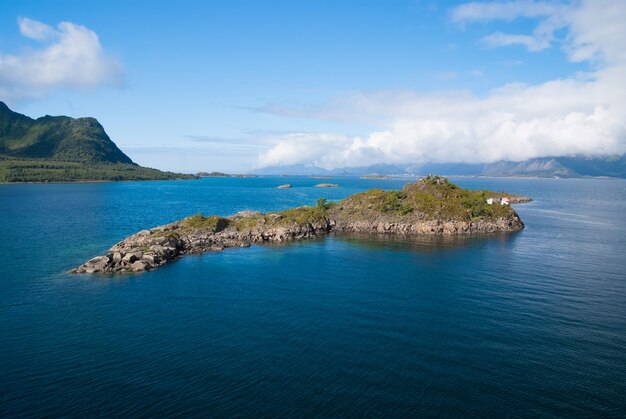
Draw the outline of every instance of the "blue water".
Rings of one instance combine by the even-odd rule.
[[[64,273],[134,232],[202,211],[227,215],[243,209],[278,210],[313,202],[321,196],[336,199],[373,187],[400,188],[403,180],[330,179],[342,188],[320,189],[310,187],[322,180],[303,178],[208,179],[197,181],[36,185],[0,185],[0,416],[124,416],[128,415],[259,416],[391,416],[427,415],[460,416],[625,416],[626,404],[626,180],[454,179],[464,187],[502,190],[532,196],[536,201],[515,207],[528,227],[517,234],[442,240],[335,236],[278,246],[261,246],[188,257],[147,274],[108,276],[72,276]],[[274,189],[287,181],[294,189]]]

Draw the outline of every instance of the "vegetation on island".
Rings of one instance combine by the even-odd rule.
[[[251,211],[245,211],[230,217],[213,216],[204,216],[201,212],[173,224],[178,234],[190,234],[197,230],[205,230],[216,233],[229,229],[240,233],[249,231],[300,226],[330,224],[331,220],[379,222],[383,221],[400,223],[439,220],[443,222],[470,222],[480,220],[490,220],[509,217],[512,211],[510,207],[497,204],[491,205],[486,202],[488,197],[502,197],[505,193],[465,190],[439,176],[429,176],[416,183],[409,183],[401,190],[388,191],[375,189],[356,194],[337,202],[330,201],[325,198],[319,198],[314,206],[302,206],[281,211],[264,213]]]
[[[256,175],[250,174],[230,174],[222,172],[215,171],[211,172],[206,172],[202,171],[195,174],[195,176],[200,178],[209,177],[222,177],[229,178],[233,177],[238,178],[243,178],[256,177]]]
[[[388,191],[375,189],[355,194],[336,203],[325,198],[319,198],[314,206],[302,206],[278,212],[263,213],[250,211],[244,216],[235,216],[227,218],[218,216],[205,216],[201,213],[185,218],[180,222],[183,230],[206,229],[218,232],[230,227],[238,231],[251,230],[257,228],[282,227],[297,225],[328,223],[330,219],[365,220],[386,220],[392,222],[415,222],[431,220],[470,222],[479,219],[494,219],[509,216],[512,208],[498,204],[491,205],[486,202],[489,197],[498,198],[506,194],[481,190],[473,191],[460,188],[443,177],[429,176],[416,183],[409,183],[401,190]]]
[[[376,189],[356,194],[336,203],[320,197],[313,206],[303,206],[276,212],[243,211],[228,217],[214,215],[206,216],[200,212],[196,214],[163,226],[141,231],[113,246],[106,255],[96,257],[71,271],[75,273],[118,272],[138,272],[153,269],[184,254],[196,254],[209,251],[219,251],[229,247],[246,247],[254,243],[279,242],[308,238],[334,231],[358,233],[382,233],[396,235],[452,235],[517,231],[524,226],[515,211],[508,206],[496,204],[490,206],[486,200],[496,194],[485,191],[466,191],[438,176],[429,176],[398,191],[387,191]]]
[[[394,221],[401,219],[419,220],[438,219],[445,221],[470,221],[480,217],[493,218],[506,216],[511,208],[499,205],[488,205],[487,198],[503,195],[495,192],[465,190],[450,182],[445,178],[431,175],[415,183],[408,183],[402,190],[392,191],[385,191],[381,189],[374,189],[351,196],[337,203],[336,208],[336,213],[352,218],[372,219],[382,216]]]
[[[46,116],[36,119],[11,111],[4,103],[0,101],[0,182],[56,182],[89,181],[148,180],[191,179],[195,176],[162,171],[137,165],[115,145],[99,122],[93,118],[72,118],[65,116]]]
[[[304,206],[293,208],[278,212],[263,213],[250,211],[244,216],[235,216],[228,218],[214,215],[210,216],[204,216],[201,211],[195,215],[187,217],[181,221],[177,229],[180,233],[184,234],[201,229],[206,229],[216,233],[224,230],[229,227],[234,229],[239,232],[250,230],[261,227],[276,227],[316,223],[326,223],[328,220],[328,209],[334,204],[324,198],[320,198],[317,202],[316,206]]]

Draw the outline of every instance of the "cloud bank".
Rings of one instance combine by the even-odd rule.
[[[57,88],[83,89],[94,88],[106,84],[119,85],[122,81],[122,66],[116,59],[105,53],[95,32],[81,25],[69,22],[62,22],[55,28],[41,22],[27,18],[17,20],[21,35],[39,43],[39,48],[25,48],[18,54],[0,54],[0,97],[4,100],[16,100],[39,97]]]
[[[458,23],[494,20],[509,21],[520,18],[532,18],[540,20],[532,34],[515,34],[495,33],[482,40],[493,46],[520,44],[532,52],[551,47],[555,31],[563,28],[568,32],[562,49],[571,62],[588,62],[596,69],[592,72],[534,85],[510,84],[494,90],[484,97],[477,97],[468,92],[441,92],[437,94],[422,94],[418,92],[381,92],[358,95],[339,101],[354,114],[366,115],[388,121],[382,129],[364,136],[349,136],[330,133],[311,133],[293,134],[277,139],[277,144],[259,156],[259,167],[293,164],[312,164],[327,168],[363,166],[380,163],[465,162],[519,161],[535,157],[575,155],[602,155],[626,152],[626,30],[626,3],[609,0],[589,0],[571,4],[523,1],[516,1],[464,4],[453,10],[452,19]]]

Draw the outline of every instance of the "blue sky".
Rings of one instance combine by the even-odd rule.
[[[137,163],[163,169],[192,172],[201,170],[248,171],[260,166],[288,164],[314,164],[327,167],[422,161],[477,161],[556,154],[624,152],[623,96],[610,91],[608,70],[622,71],[622,57],[605,58],[623,44],[618,22],[610,34],[595,34],[589,28],[625,11],[619,5],[608,17],[598,2],[557,2],[515,1],[480,3],[419,1],[131,1],[4,1],[0,13],[0,98],[17,111],[36,117],[47,114],[98,117],[113,140]],[[89,67],[53,65],[34,56],[58,43],[71,51],[78,63],[89,62]],[[563,124],[589,136],[570,140],[563,138]],[[567,99],[576,106],[556,110],[543,102]],[[537,103],[540,112],[525,110],[526,97],[547,97]],[[509,141],[511,146],[486,154],[481,150]],[[588,44],[601,54],[584,55]],[[96,43],[84,41],[91,32],[97,36]],[[601,126],[589,126],[590,122],[602,119]],[[486,114],[492,119],[476,123]],[[75,26],[58,27],[62,21]]]

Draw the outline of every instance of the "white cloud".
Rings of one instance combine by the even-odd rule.
[[[513,35],[497,32],[483,38],[483,40],[488,46],[495,47],[499,47],[513,45],[523,45],[530,51],[538,51],[550,48],[551,42],[547,39],[543,39],[528,35]]]
[[[498,19],[501,20],[513,20],[521,17],[532,18],[555,15],[563,6],[559,3],[551,2],[542,2],[523,0],[519,1],[507,1],[501,2],[497,1],[489,2],[473,2],[464,4],[457,7],[452,11],[452,20],[459,23],[470,21],[489,21]]]
[[[43,23],[25,17],[17,22],[22,36],[41,42],[42,46],[36,49],[25,49],[18,54],[13,55],[0,53],[0,97],[6,100],[29,98],[42,96],[56,88],[93,88],[106,84],[119,85],[122,81],[122,68],[120,63],[114,58],[105,53],[95,32],[81,25],[69,22],[60,22],[56,29]]]
[[[596,0],[598,1],[587,0],[583,7],[570,9],[568,17],[571,23],[568,43],[566,47],[570,60],[577,62],[592,60],[600,61],[608,66],[623,66],[626,62],[626,15],[626,5],[625,1]]]
[[[494,90],[484,97],[477,97],[468,92],[444,92],[425,94],[417,92],[381,92],[356,95],[335,103],[349,104],[350,110],[337,112],[343,116],[351,113],[360,117],[389,121],[382,129],[363,136],[350,136],[328,133],[291,135],[280,138],[277,144],[259,156],[259,166],[311,163],[328,168],[386,163],[453,162],[490,162],[503,159],[518,161],[536,157],[562,155],[601,155],[626,152],[626,25],[626,3],[609,0],[594,0],[574,4],[565,14],[560,7],[558,19],[566,25],[568,35],[565,51],[569,60],[594,62],[596,71],[534,85],[510,84]],[[512,1],[499,9],[489,2],[492,18],[503,16],[505,8],[511,8]],[[523,13],[546,13],[543,3],[524,2],[537,9]],[[479,3],[471,3],[475,11]],[[546,21],[554,18],[548,14]]]
[[[543,18],[542,22],[535,29],[532,34],[508,34],[500,32],[496,32],[483,38],[483,42],[489,46],[496,47],[515,45],[525,46],[530,51],[539,51],[549,48],[554,40],[554,32],[566,26],[565,16],[573,7],[565,3],[549,2],[540,2],[523,0],[515,1],[480,3],[476,2],[457,6],[452,13],[452,17],[455,22],[462,24],[468,22],[500,20],[511,21],[521,18]]]
[[[52,27],[41,22],[37,21],[27,18],[22,18],[18,20],[18,25],[20,29],[20,33],[24,36],[36,40],[43,41],[49,39],[55,35],[55,31]]]

